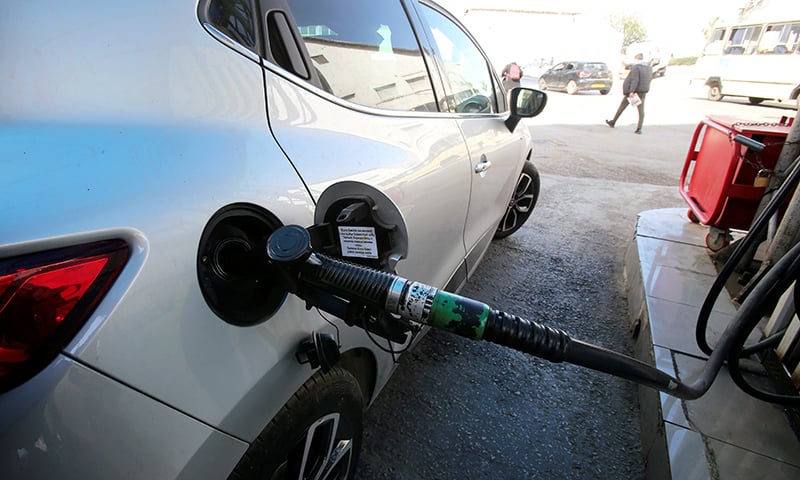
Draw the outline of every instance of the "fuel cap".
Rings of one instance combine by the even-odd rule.
[[[312,254],[310,236],[306,229],[298,225],[288,225],[280,228],[270,235],[268,242],[267,249],[268,257],[272,260],[278,262],[286,262],[303,261]]]

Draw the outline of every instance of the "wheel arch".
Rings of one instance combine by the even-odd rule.
[[[497,240],[502,239],[515,233],[527,220],[531,214],[537,202],[541,190],[540,175],[537,168],[530,159],[526,159],[523,163],[523,167],[511,200],[507,209],[500,221],[492,239]],[[523,178],[527,176],[527,181]]]
[[[248,447],[229,476],[227,480],[243,480],[267,478],[282,478],[294,469],[287,469],[286,465],[291,462],[301,472],[330,472],[329,468],[339,469],[335,465],[343,466],[348,473],[356,465],[362,441],[363,418],[366,404],[357,379],[340,362],[328,370],[318,369],[289,399],[286,403],[270,420]],[[345,455],[332,455],[336,442],[333,436],[349,439]],[[306,463],[308,453],[314,453],[313,457],[319,457],[321,452],[324,460],[317,459]],[[308,442],[312,435],[316,439],[327,437],[332,441]],[[340,423],[338,412],[348,421]],[[325,427],[318,429],[319,425],[333,425],[333,428]],[[346,425],[344,430],[338,429],[341,424]],[[346,478],[352,478],[347,472]],[[277,477],[276,472],[283,472]],[[326,453],[325,445],[329,445]]]
[[[710,77],[706,80],[705,85],[706,86],[712,87],[713,86],[718,86],[721,90],[722,86],[722,82],[720,77],[717,77],[713,76],[711,77]]]
[[[374,394],[377,381],[377,360],[374,355],[369,349],[363,348],[354,348],[343,353],[337,364],[346,370],[355,377],[358,382],[366,404],[370,404]]]

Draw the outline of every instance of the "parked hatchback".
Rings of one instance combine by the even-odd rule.
[[[363,412],[390,377],[399,355],[420,337],[409,335],[390,343],[377,325],[368,332],[306,306],[285,291],[285,284],[265,259],[266,238],[282,224],[313,226],[315,245],[328,253],[446,289],[458,290],[475,270],[491,239],[514,233],[531,214],[539,189],[528,128],[517,123],[543,109],[546,95],[530,89],[505,92],[480,47],[454,18],[429,0],[175,0],[71,3],[55,1],[5,2],[0,7],[0,162],[3,200],[0,204],[0,479],[350,478],[358,458]],[[324,337],[341,358],[322,356],[314,340]]]
[[[610,92],[613,82],[612,74],[607,65],[602,62],[568,61],[557,64],[540,75],[539,84],[540,89],[562,90],[571,95],[580,91],[597,90],[604,96]]]

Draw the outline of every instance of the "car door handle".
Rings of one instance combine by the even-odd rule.
[[[492,162],[487,159],[485,155],[482,155],[479,163],[477,163],[474,167],[474,168],[475,173],[483,173],[487,171],[492,165]]]

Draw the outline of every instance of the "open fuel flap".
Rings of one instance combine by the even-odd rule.
[[[388,272],[394,272],[398,262],[407,255],[408,239],[405,221],[399,209],[393,201],[382,192],[366,184],[350,181],[344,181],[332,185],[323,192],[318,201],[315,212],[315,225],[309,228],[312,246],[315,251]]]
[[[371,186],[357,182],[347,181],[333,184],[324,191],[317,202],[313,226],[307,228],[312,251],[394,274],[397,263],[407,255],[408,239],[405,221],[398,207],[388,196]],[[343,319],[349,325],[359,327],[398,344],[408,344],[411,327],[395,320],[386,315],[373,315],[366,307],[355,302],[343,308],[330,308],[326,310]],[[307,339],[301,342],[296,351],[296,357],[300,363],[309,363],[314,369],[318,366],[327,371],[338,361],[340,353],[338,343],[331,334],[314,332]],[[333,306],[328,302],[316,303],[312,300],[309,304]],[[321,300],[322,296],[311,294],[308,296]]]

